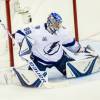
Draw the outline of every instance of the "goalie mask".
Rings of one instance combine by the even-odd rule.
[[[56,32],[57,31],[58,31],[61,26],[62,20],[61,16],[59,14],[55,13],[51,13],[47,19],[47,29],[51,34],[55,34]]]

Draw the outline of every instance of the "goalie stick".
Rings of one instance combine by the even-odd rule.
[[[47,82],[46,78],[44,77],[48,74],[45,72],[42,74],[34,63],[30,60],[30,61],[22,57],[20,57],[27,61],[30,66],[35,74],[36,74],[38,78],[35,82],[35,86],[32,87],[41,87],[44,82]],[[2,22],[1,18],[0,20],[0,24],[6,32],[10,37],[11,38],[13,42],[18,44],[16,40],[15,40],[11,34]],[[28,85],[28,84],[24,86],[30,87]],[[15,69],[14,72],[16,73]],[[38,80],[38,81],[37,82],[37,80]],[[23,85],[23,84],[22,83],[22,85]],[[36,85],[37,84],[39,85]]]

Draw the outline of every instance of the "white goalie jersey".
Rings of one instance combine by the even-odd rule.
[[[46,24],[42,24],[42,25],[34,27],[28,27],[21,30],[19,30],[16,32],[15,37],[16,41],[19,43],[21,48],[20,49],[20,56],[23,56],[30,53],[34,53],[32,54],[40,58],[45,61],[51,61],[55,62],[59,60],[62,56],[63,55],[63,51],[62,47],[64,47],[71,51],[72,52],[77,52],[79,50],[80,46],[75,40],[76,39],[72,38],[69,32],[66,28],[63,28],[63,27],[59,29],[60,30],[55,33],[57,34],[53,34],[49,33],[46,29]]]

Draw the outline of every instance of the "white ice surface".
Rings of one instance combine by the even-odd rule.
[[[28,88],[12,85],[4,85],[6,86],[1,85],[0,88],[0,100],[100,100],[100,74],[99,72],[88,76],[76,79],[72,79],[68,80],[68,79],[66,80],[54,67],[50,69],[47,69],[48,71],[50,86],[49,88],[42,88],[38,89]],[[92,44],[93,46],[95,48],[100,48],[100,47],[98,47],[98,42],[97,45],[94,45],[93,44],[96,44],[93,42]],[[100,49],[96,49],[98,50]],[[89,45],[89,42],[88,43]]]
[[[49,81],[52,83],[56,83],[57,87],[55,89],[54,87],[49,89],[43,88],[45,89],[38,89],[28,88],[12,85],[4,85],[6,86],[0,85],[0,100],[100,100],[100,73],[93,74],[89,76],[81,78],[69,80],[65,80],[59,72],[54,73],[56,71],[53,67],[50,71],[49,69]],[[84,13],[87,13],[86,15],[88,16],[88,14],[92,14],[92,16],[88,18],[87,18],[83,16],[85,20],[79,21],[80,22],[79,25],[82,31],[79,33],[86,33],[84,34],[82,34],[82,38],[90,34],[86,34],[88,31],[85,30],[89,30],[89,33],[91,29],[91,33],[98,32],[98,31],[100,27],[98,19],[98,24],[97,26],[96,23],[90,24],[95,21],[90,19],[94,18],[99,19],[99,15],[98,17],[97,14],[94,14],[93,16],[93,12],[88,13],[88,12],[89,9],[83,13],[83,12],[81,9],[80,12],[81,14],[79,15],[84,15]],[[43,17],[45,17],[44,13],[42,12],[44,10],[42,9],[41,9],[42,11],[38,11],[42,18],[40,18],[40,16],[36,16],[39,14],[36,14],[35,16],[39,21],[35,20],[34,19],[34,24],[35,24],[40,21],[40,23],[41,21],[41,19],[46,19]],[[2,66],[0,66],[3,67],[7,65],[5,64],[7,62],[8,54],[5,58],[5,56],[0,59],[0,65],[2,64]],[[65,17],[65,19],[67,18],[68,20],[63,21],[67,24],[71,26],[72,26],[72,23],[69,23],[74,20],[69,20],[68,17],[72,18],[72,15],[68,14],[67,17],[66,16]],[[97,52],[100,51],[100,45],[94,45],[94,48],[96,48]],[[19,57],[16,57],[16,63],[19,65],[21,64],[17,62],[19,61],[17,58]],[[64,10],[64,13],[67,6],[68,7],[64,1],[65,5],[65,9],[63,9],[60,11]],[[92,7],[93,9],[93,10],[97,8],[99,11],[98,7]],[[2,50],[3,52],[4,50],[5,49],[1,50],[2,46],[0,49],[0,54]],[[100,41],[100,36],[99,38],[98,35],[96,39],[99,39]],[[95,42],[91,43],[91,41],[88,43],[93,44],[95,44]],[[85,0],[80,0],[80,2],[84,2]],[[51,3],[54,4],[55,8],[59,8],[55,6],[55,3]],[[16,28],[18,27],[17,23],[14,27],[16,26]],[[49,11],[48,9],[44,9],[48,11],[45,12],[45,13]],[[88,0],[85,2],[91,2]],[[24,5],[27,5],[27,3],[24,3]],[[5,42],[5,40],[4,40],[0,42]],[[68,10],[70,9],[66,9],[69,11],[65,11],[68,12],[70,11]],[[32,5],[34,9],[35,6]],[[60,13],[63,15],[66,15],[65,14]],[[89,28],[91,26],[94,28]],[[94,12],[97,13],[97,10]],[[88,3],[87,4],[86,6],[89,6],[88,5]],[[49,5],[43,7],[45,7],[45,8]],[[85,8],[86,10],[87,8],[85,6]],[[82,3],[83,4],[79,6],[81,6],[84,4]],[[29,1],[27,0],[28,2],[29,4]],[[89,5],[90,6],[92,6],[92,4],[91,5]],[[62,7],[63,6],[59,7],[62,8]],[[42,14],[40,13],[43,13],[43,16]],[[17,20],[18,22],[16,23],[20,22]],[[85,24],[85,25],[82,24],[86,23]],[[4,51],[3,55],[5,53]],[[3,65],[2,62],[3,62],[4,62]],[[70,5],[69,2],[68,4]],[[36,0],[38,1],[40,0]],[[94,0],[93,2],[95,2]],[[50,6],[49,8],[51,8]],[[1,53],[0,55],[1,57]],[[5,59],[6,57],[6,61]],[[32,1],[33,3],[33,0]],[[98,4],[99,6],[99,3]],[[94,5],[96,4],[93,4]],[[96,5],[97,6],[97,3]],[[91,7],[90,8],[91,10]]]
[[[27,88],[18,86],[10,85],[0,86],[0,100],[100,100],[100,73],[99,73],[85,77],[71,80],[65,80],[67,81],[60,79],[60,83],[56,80],[55,82],[58,87],[50,88],[46,89],[46,88],[39,89]],[[61,78],[62,76],[60,75],[57,77]],[[62,85],[61,86],[61,87],[58,86]]]

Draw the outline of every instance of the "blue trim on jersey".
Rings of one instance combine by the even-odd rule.
[[[39,87],[41,83],[41,80],[38,78],[35,82],[30,85],[29,85],[25,82],[23,78],[18,71],[14,68],[13,69],[13,70],[16,74],[22,86],[29,87]]]
[[[18,33],[24,36],[25,36],[25,33],[20,30],[19,30],[15,33]]]
[[[48,65],[48,64],[52,64],[51,65],[56,63],[57,62],[49,61],[45,61],[38,57],[33,54],[31,54],[31,59],[35,60],[33,59],[35,59],[40,62]],[[63,57],[63,56],[62,55],[62,57]],[[60,61],[60,60],[59,59],[59,61]]]
[[[98,57],[95,57],[91,63],[91,65],[90,65],[88,70],[84,73],[82,73],[75,68],[75,65],[74,67],[71,63],[67,63],[68,67],[69,67],[76,77],[79,77],[88,75],[92,73],[95,63]]]
[[[75,38],[72,42],[65,44],[62,45],[65,47],[69,47],[74,45],[76,41],[75,42]]]
[[[23,32],[20,30],[19,30],[15,32],[18,33],[24,36],[28,35],[28,34],[32,33],[31,29],[28,27],[24,29],[24,32]]]
[[[66,57],[66,61],[68,61],[72,60],[72,58],[70,58],[66,56],[65,56],[64,51],[63,54],[61,58],[60,60],[59,58],[59,60],[55,62],[51,61],[45,61],[40,58],[36,56],[32,53],[30,58],[34,61],[34,58],[35,59],[41,63],[43,63],[49,65],[55,65],[63,61],[64,61],[65,58]],[[75,59],[73,59],[73,60],[74,60]],[[36,62],[34,62],[34,63],[35,63]]]

